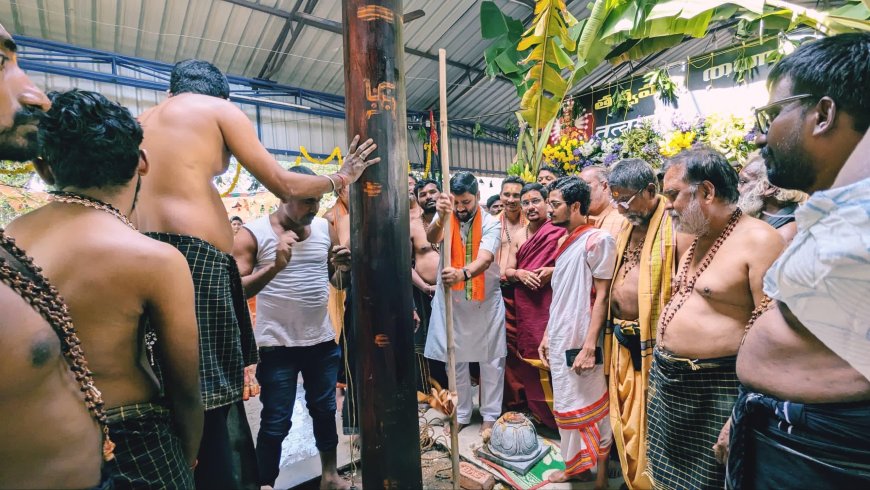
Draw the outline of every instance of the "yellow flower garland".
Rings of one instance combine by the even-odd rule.
[[[338,165],[343,164],[343,159],[340,148],[336,147],[328,157],[324,159],[316,159],[312,157],[304,146],[300,146],[300,151],[301,155],[296,157],[295,165],[301,165],[303,157],[309,162],[315,164],[329,164],[336,160]],[[242,168],[241,164],[237,164],[235,175],[229,187],[225,192],[221,193],[221,197],[226,197],[235,189],[240,177]]]

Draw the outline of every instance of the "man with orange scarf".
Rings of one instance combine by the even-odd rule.
[[[480,365],[481,379],[480,410],[483,421],[481,432],[492,427],[500,415],[503,395],[506,349],[505,328],[505,309],[500,290],[500,269],[494,258],[500,245],[501,227],[498,219],[483,211],[480,206],[477,179],[472,173],[462,172],[452,176],[450,183],[452,194],[441,193],[436,207],[437,213],[427,232],[428,239],[432,244],[451,239],[451,258],[440,257],[442,269],[432,306],[432,312],[425,349],[425,357],[447,362],[446,324],[444,307],[445,293],[442,284],[450,285],[449,298],[453,303],[453,322],[456,362],[457,414],[460,430],[471,422],[473,396],[470,380],[469,364],[477,361]],[[445,237],[443,231],[448,219],[452,220],[450,236]]]

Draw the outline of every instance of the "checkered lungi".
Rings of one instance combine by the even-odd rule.
[[[194,489],[193,473],[185,459],[181,440],[174,431],[169,409],[156,403],[139,403],[106,410],[109,431],[111,439],[116,444],[114,460],[106,463],[115,489]]]
[[[203,404],[206,411],[242,400],[243,370],[245,366],[258,363],[257,348],[238,269],[232,256],[221,251],[206,241],[195,237],[166,233],[148,232],[147,236],[174,246],[186,257],[192,274],[195,291],[196,315],[199,329],[200,349],[200,380]]]
[[[720,489],[724,488],[725,468],[716,461],[712,447],[716,443],[720,432],[730,415],[738,394],[738,381],[735,370],[736,357],[696,360],[677,358],[656,346],[650,376],[648,411],[648,473],[655,489]]]

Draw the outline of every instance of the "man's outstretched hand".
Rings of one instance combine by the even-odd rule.
[[[347,184],[352,183],[358,180],[365,169],[381,161],[380,157],[369,159],[368,158],[378,147],[371,138],[358,145],[361,136],[356,135],[350,144],[342,166],[338,173],[347,179]]]

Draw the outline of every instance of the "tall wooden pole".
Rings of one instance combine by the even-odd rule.
[[[355,342],[347,347],[357,351],[356,382],[360,420],[363,488],[420,488],[422,483],[414,356],[409,214],[407,183],[408,164],[401,0],[343,0],[343,23],[347,135],[374,139],[381,162],[367,170],[359,181],[351,187],[350,204],[352,260],[352,311]]]
[[[448,387],[454,403],[454,409],[450,419],[451,429],[451,453],[453,484],[455,489],[460,488],[459,443],[458,433],[459,429],[457,414],[458,406],[458,395],[456,385],[456,371],[455,348],[452,309],[452,295],[450,286],[444,285],[445,328],[446,326]],[[439,89],[440,111],[440,124],[442,147],[441,153],[442,179],[442,188],[446,194],[450,194],[449,150],[447,108],[446,51],[439,48]],[[451,256],[451,230],[452,218],[447,218],[443,231],[442,260],[445,265]]]

